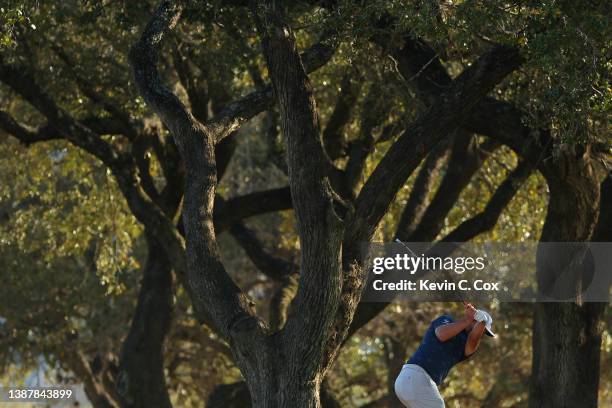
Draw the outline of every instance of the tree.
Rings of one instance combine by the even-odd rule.
[[[227,342],[247,384],[254,406],[288,405],[318,406],[322,380],[330,372],[347,337],[382,311],[385,305],[358,304],[365,275],[360,245],[375,238],[382,221],[394,211],[395,199],[413,172],[419,168],[399,224],[393,225],[394,235],[413,240],[467,241],[491,229],[534,169],[545,176],[551,192],[544,240],[589,240],[599,213],[597,206],[601,177],[594,158],[606,149],[599,138],[601,106],[607,101],[584,90],[602,85],[601,55],[580,50],[586,40],[595,48],[602,38],[599,8],[584,12],[571,6],[506,6],[493,2],[488,6],[382,3],[363,8],[350,4],[291,4],[284,9],[273,2],[258,3],[250,14],[239,1],[213,11],[213,5],[163,1],[138,39],[111,31],[115,25],[137,32],[136,25],[151,14],[146,5],[130,7],[83,6],[75,12],[53,5],[46,10],[65,25],[38,38],[25,21],[17,21],[14,39],[17,45],[2,52],[0,80],[30,106],[12,106],[0,115],[1,128],[26,144],[63,139],[94,156],[112,173],[131,213],[142,226],[147,253],[138,300],[115,372],[102,384],[94,382],[89,361],[72,370],[91,380],[88,394],[102,406],[170,406],[169,379],[164,377],[164,342],[172,341],[172,307],[180,314],[189,312],[184,304],[173,305],[173,294],[186,290],[195,318]],[[265,129],[272,163],[289,176],[287,186],[226,199],[219,184],[235,151],[239,131],[258,125]],[[244,218],[293,208],[299,240],[299,264],[270,252]],[[227,269],[218,240],[222,231],[229,231],[271,285],[268,322],[261,315],[261,306]],[[494,191],[453,228],[444,228],[445,221],[489,156],[509,158],[513,169],[501,171]],[[556,388],[579,354],[563,356],[564,369],[555,377],[547,367],[559,357],[543,335],[534,345],[533,402],[539,405],[543,389]],[[588,348],[593,358],[582,362],[580,371],[592,374],[588,388],[576,378],[557,401],[572,401],[569,394],[582,390],[581,401],[596,402],[599,336],[594,329]],[[123,80],[115,81],[80,49],[87,40],[116,47],[102,66],[117,69]],[[162,122],[141,119],[147,110],[130,90],[125,56],[129,43],[134,43],[129,55],[139,93]],[[558,230],[553,227],[568,210],[565,197],[579,197],[582,204],[571,209],[583,223]],[[339,93],[314,89],[311,73],[322,67],[331,80],[343,84]],[[554,66],[550,73],[574,91],[552,98],[542,72]],[[578,310],[567,310],[577,334],[585,325],[598,328],[599,310],[583,321]],[[50,77],[39,69],[49,60],[60,67],[67,77]],[[234,86],[229,67],[249,73],[247,85]],[[571,66],[587,54],[596,62],[577,75]],[[70,24],[87,19],[102,28],[100,35]],[[290,27],[302,19],[315,21],[305,34]],[[368,65],[390,56],[392,67],[379,70]],[[285,139],[287,163],[278,144],[277,120]],[[578,22],[579,32],[568,26],[554,27],[564,17]],[[559,320],[548,319],[555,327],[544,330],[536,317],[536,331],[559,332]],[[554,110],[537,106],[536,115],[525,114],[548,97]],[[583,108],[582,128],[576,128],[575,106]],[[386,79],[399,84],[396,94],[380,84]],[[562,54],[555,47],[555,34],[565,38]],[[344,69],[348,59],[353,58],[358,69]],[[75,101],[75,94],[87,98],[85,108]],[[297,43],[314,44],[300,54]],[[259,57],[257,36],[263,45],[263,60]],[[384,55],[378,60],[369,55],[373,49]],[[181,288],[173,290],[172,271]],[[232,94],[251,92],[232,102]],[[93,70],[79,69],[75,58]],[[176,84],[171,91],[164,84],[168,79]],[[497,86],[498,99],[487,96]],[[172,50],[162,49],[163,42],[170,43]],[[265,63],[268,77],[259,72]],[[322,131],[320,117],[328,119]],[[246,28],[255,21],[257,31]],[[358,119],[351,123],[360,103]]]
[[[318,406],[321,380],[333,362],[350,324],[364,281],[363,263],[357,243],[371,239],[376,227],[398,190],[423,157],[459,120],[463,113],[522,62],[516,50],[506,47],[495,47],[471,68],[462,74],[433,108],[406,131],[391,148],[365,184],[351,208],[333,187],[331,173],[333,169],[321,142],[316,107],[309,82],[289,27],[283,22],[280,10],[273,4],[262,4],[257,7],[258,26],[263,35],[264,50],[281,118],[281,127],[287,140],[289,181],[301,242],[300,284],[285,326],[279,332],[269,333],[266,325],[255,316],[246,297],[229,279],[219,259],[213,223],[214,188],[216,184],[214,146],[235,128],[242,118],[240,108],[233,108],[239,114],[204,123],[199,122],[174,94],[163,86],[155,68],[158,48],[167,30],[173,28],[180,16],[181,6],[170,2],[163,2],[130,54],[137,83],[146,101],[160,116],[174,137],[186,167],[186,182],[183,220],[186,232],[188,281],[194,305],[203,320],[208,320],[231,345],[237,363],[246,379],[254,406],[285,405]],[[413,150],[413,157],[405,158],[407,147],[416,142],[422,147]]]

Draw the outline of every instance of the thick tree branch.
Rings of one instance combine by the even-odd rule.
[[[507,206],[516,194],[520,187],[532,172],[533,168],[530,164],[525,161],[521,161],[516,167],[503,181],[497,188],[487,204],[484,210],[471,218],[463,222],[456,228],[443,238],[440,242],[464,242],[469,240],[480,234],[491,230],[496,224],[502,212]]]
[[[309,376],[316,375],[323,363],[323,351],[320,346],[331,332],[340,292],[340,258],[341,238],[343,227],[342,214],[338,214],[340,200],[332,189],[330,181],[330,164],[323,148],[314,97],[303,63],[296,49],[295,38],[289,26],[282,21],[279,10],[280,6],[273,2],[267,2],[258,6],[256,12],[260,30],[263,34],[263,48],[280,113],[282,130],[287,142],[289,181],[300,239],[301,251],[301,268],[299,288],[282,335],[289,337],[287,344],[298,345],[296,349],[286,350],[289,366],[295,364]],[[301,341],[307,335],[309,342]],[[311,381],[319,381],[313,377]]]
[[[7,64],[0,59],[0,80],[9,86],[47,118],[48,122],[62,137],[98,158],[111,170],[116,179],[130,209],[136,218],[144,225],[148,232],[157,238],[167,254],[179,276],[184,281],[185,262],[184,249],[182,238],[174,227],[171,221],[143,190],[140,181],[136,166],[131,156],[122,154],[115,150],[111,144],[105,141],[90,129],[75,119],[57,105],[51,97],[40,88],[28,69]]]
[[[281,282],[288,278],[288,276],[299,271],[299,266],[280,258],[270,255],[265,249],[261,241],[257,238],[256,234],[242,223],[238,222],[233,225],[230,230],[231,234],[239,243],[253,263],[263,274],[274,280]]]
[[[523,158],[531,161],[534,165],[541,164],[539,160],[543,146],[547,145],[550,135],[547,129],[533,130],[523,123],[523,113],[510,103],[490,97],[485,97],[466,115],[461,125],[466,131],[487,136],[510,147]],[[405,34],[401,47],[388,50],[398,63],[397,67],[402,77],[411,79],[414,88],[426,104],[431,105],[436,99],[451,84],[452,80],[440,62],[438,55],[423,40],[415,39],[409,34]],[[391,43],[389,36],[381,35],[372,40],[386,50]]]
[[[176,46],[172,54],[174,66],[181,84],[187,93],[191,109],[194,115],[201,123],[208,119],[209,112],[208,103],[210,99],[206,78],[203,78],[195,74],[192,63],[189,57],[189,51],[186,53],[182,52],[178,40]]]
[[[104,141],[96,134],[79,122],[75,121],[68,113],[58,107],[50,96],[43,91],[37,84],[33,76],[27,68],[7,64],[0,54],[0,80],[10,87],[46,117],[49,124],[62,133],[64,137],[79,147],[94,155],[108,165],[119,160],[119,155],[110,144]]]
[[[159,51],[165,34],[175,26],[180,16],[182,8],[179,2],[163,1],[154,16],[146,26],[139,41],[133,45],[129,55],[137,85],[145,100],[160,117],[173,135],[182,135],[197,134],[203,138],[204,130],[202,125],[173,93],[163,84],[156,67]],[[176,141],[180,149],[182,140],[180,138]]]
[[[351,81],[355,73],[351,71],[343,76],[340,86],[340,91],[337,97],[335,106],[323,132],[322,138],[324,143],[325,149],[330,158],[336,159],[346,154],[347,142],[344,132],[344,128],[350,120],[352,112],[358,97],[361,84]]]
[[[217,246],[213,222],[213,210],[216,182],[216,168],[214,150],[216,135],[207,127],[200,123],[170,90],[163,84],[156,67],[159,51],[165,34],[174,27],[180,17],[182,6],[172,1],[162,1],[155,14],[145,28],[140,39],[131,49],[130,58],[136,83],[146,102],[157,113],[173,135],[184,162],[186,171],[183,217],[187,246],[187,283],[190,288],[194,307],[199,315],[208,316],[220,335],[236,345],[239,353],[246,353],[252,342],[262,336],[262,326],[255,317],[251,307],[252,302],[240,290],[227,274],[222,264]]]
[[[431,108],[406,130],[395,144],[390,148],[364,186],[355,202],[355,216],[344,242],[361,242],[370,238],[396,193],[422,159],[437,143],[445,135],[457,126],[474,105],[508,75],[521,65],[523,60],[516,49],[502,46],[497,46],[487,53],[461,74]]]
[[[37,142],[61,139],[63,138],[54,128],[47,123],[47,124],[34,128],[18,122],[9,114],[3,111],[0,111],[0,126],[4,131],[18,139],[22,143],[26,145],[26,146]]]
[[[214,227],[216,232],[220,233],[231,228],[234,224],[238,223],[247,218],[267,213],[292,209],[292,201],[289,187],[283,187],[281,188],[259,191],[234,197],[226,200],[219,196],[216,197],[214,211]],[[179,228],[184,235],[184,226],[181,224]]]
[[[226,107],[207,123],[210,128],[214,130],[217,135],[217,141],[219,141],[237,129],[245,122],[265,110],[269,109],[273,101],[273,95],[272,86],[268,85],[241,98],[228,104]],[[333,33],[325,33],[323,39],[306,50],[300,56],[306,74],[316,70],[327,63],[332,57],[336,47],[335,39]]]
[[[217,202],[214,215],[215,228],[218,232],[227,229],[237,222],[246,218],[265,213],[292,209],[291,191],[288,187],[279,188],[255,192],[236,197],[226,200]]]
[[[4,64],[0,62],[0,80],[10,86],[41,113],[46,116],[50,127],[57,129],[57,133],[76,146],[99,158],[113,173],[132,213],[159,242],[166,252],[174,267],[180,279],[184,282],[185,278],[185,259],[182,239],[173,225],[171,221],[143,190],[135,164],[130,156],[118,154],[114,148],[85,126],[56,105],[54,101],[38,86],[27,69]],[[23,129],[12,129],[22,133]]]
[[[430,153],[424,161],[411,189],[409,197],[403,211],[396,230],[396,237],[403,241],[410,241],[409,237],[414,233],[428,207],[429,202],[428,197],[433,188],[434,182],[449,153],[451,139],[446,139],[439,143]]]
[[[121,135],[125,134],[125,128],[123,124],[119,121],[112,117],[105,117],[89,116],[78,120],[83,124],[94,132],[99,135]],[[141,131],[143,127],[141,123],[136,123],[136,121],[133,125],[137,131]]]
[[[461,129],[456,131],[451,153],[446,171],[438,188],[415,231],[406,240],[410,242],[428,242],[434,240],[443,228],[444,222],[450,211],[456,203],[461,193],[471,180],[486,158],[487,154],[492,152],[499,146],[498,142],[487,139],[480,147],[475,137]]]
[[[361,105],[360,124],[359,138],[351,144],[344,173],[344,186],[349,192],[348,196],[353,199],[357,196],[359,184],[361,180],[365,166],[367,158],[372,151],[376,142],[373,133],[375,128],[381,124],[385,120],[389,107],[389,100],[382,95],[377,85],[372,85],[369,90]]]

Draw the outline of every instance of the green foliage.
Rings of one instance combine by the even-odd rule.
[[[22,2],[8,1],[3,3],[0,9],[0,51],[15,46],[16,30],[36,30],[36,25],[30,21],[29,17],[24,12]]]
[[[543,1],[511,2],[496,0],[483,2],[464,0],[439,2],[426,0],[399,1],[372,1],[360,7],[349,1],[342,1],[338,10],[326,18],[344,31],[344,37],[353,49],[370,50],[369,38],[377,33],[377,27],[370,22],[393,16],[392,32],[398,40],[408,31],[412,36],[425,39],[438,53],[439,58],[455,73],[460,72],[493,44],[506,44],[519,47],[528,60],[526,66],[509,81],[507,92],[529,115],[524,119],[533,127],[550,127],[561,143],[582,143],[588,140],[603,140],[610,144],[607,119],[612,98],[610,52],[611,39],[609,5],[607,1],[589,1],[588,6],[572,1]]]
[[[70,360],[66,354],[72,347],[86,349],[96,347],[101,352],[115,349],[124,330],[117,322],[124,321],[130,312],[136,287],[135,270],[138,266],[135,255],[139,251],[138,238],[140,230],[104,169],[87,155],[61,142],[33,146],[27,149],[9,140],[0,143],[0,179],[5,180],[0,186],[0,206],[3,212],[0,227],[0,261],[3,284],[0,288],[0,315],[7,319],[0,329],[0,366],[6,369],[13,364],[19,364],[19,370],[37,366],[42,355],[53,368],[56,364],[70,370]]]

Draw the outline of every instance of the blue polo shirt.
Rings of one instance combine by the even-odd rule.
[[[419,347],[407,363],[417,365],[423,368],[437,385],[441,384],[453,366],[466,359],[465,352],[465,347],[468,337],[465,330],[445,342],[439,341],[434,331],[439,326],[453,322],[453,318],[447,315],[442,315],[434,320],[430,325]]]

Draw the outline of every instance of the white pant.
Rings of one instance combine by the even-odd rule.
[[[435,383],[423,368],[417,365],[411,364],[405,364],[395,382],[395,393],[404,406],[411,408],[444,408],[445,404],[439,392]]]

